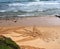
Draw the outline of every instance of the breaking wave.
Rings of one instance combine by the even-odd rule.
[[[26,3],[24,0],[23,1],[25,2],[12,2],[8,3],[4,2],[5,3],[0,3],[0,12],[4,13],[5,12],[20,12],[21,15],[21,13],[25,14],[28,13],[26,14],[33,13],[39,13],[37,12],[42,13],[49,11],[51,12],[54,11],[55,9],[56,14],[58,9],[60,12],[60,4],[59,0],[58,1],[48,0],[50,1],[46,1],[34,0],[33,2],[33,0],[29,2],[27,2],[29,0],[26,0]],[[20,1],[21,1],[22,0],[20,0]],[[51,11],[51,10],[52,10],[53,11]]]

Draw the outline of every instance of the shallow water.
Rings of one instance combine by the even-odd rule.
[[[60,1],[58,0],[42,0],[44,1],[38,0],[16,0],[18,1],[14,0],[13,1],[11,0],[5,0],[7,1],[2,0],[4,1],[0,0],[0,15],[26,15],[24,16],[29,15],[27,16],[33,15],[31,16],[38,15],[51,15],[60,14]]]

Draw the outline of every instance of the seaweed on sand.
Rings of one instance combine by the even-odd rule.
[[[20,47],[13,41],[12,40],[12,39],[2,36],[0,36],[0,49],[20,49]]]

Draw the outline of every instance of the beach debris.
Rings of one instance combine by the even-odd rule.
[[[54,15],[59,18],[60,18],[60,15]]]
[[[17,20],[12,20],[15,22],[17,22]]]

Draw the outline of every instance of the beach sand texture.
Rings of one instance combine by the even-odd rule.
[[[60,26],[60,18],[54,16],[50,16],[46,15],[48,16],[36,16],[32,17],[34,16],[28,17],[20,17],[22,18],[18,17],[13,19],[14,18],[9,18],[9,20],[7,19],[1,19],[0,22],[0,26],[4,27],[8,27],[9,25],[9,27],[13,25],[14,26]]]
[[[6,20],[2,20],[0,21],[1,23],[0,23],[0,35],[2,35],[10,38],[13,40],[21,47],[21,49],[60,49],[60,22],[59,21],[60,19],[55,17],[50,17],[50,18],[49,17],[44,17],[44,18],[43,17],[37,17],[37,18],[35,17],[34,18],[24,18],[24,19],[21,19],[19,18],[17,22],[14,22],[13,20],[8,20],[7,22]],[[29,23],[31,23],[32,22],[32,24],[29,25]],[[22,23],[21,21],[23,21]],[[45,22],[44,24],[43,22]],[[34,26],[33,24],[35,24]],[[37,19],[37,22],[36,19]],[[21,23],[18,22],[21,22]],[[33,23],[36,22],[36,23]],[[41,23],[38,23],[41,22]],[[53,20],[53,19],[55,19]],[[20,21],[20,20],[22,20]],[[35,21],[33,22],[33,21]],[[9,25],[9,24],[11,24]],[[16,24],[14,25],[14,24]],[[19,25],[19,24],[21,24]],[[38,24],[40,24],[38,25]],[[25,26],[25,25],[27,25]],[[37,18],[38,18],[38,19]],[[48,18],[48,19],[47,18]],[[27,20],[28,20],[28,21]],[[30,20],[31,20],[31,21]],[[54,21],[55,20],[55,21]],[[4,23],[5,23],[5,24]],[[18,24],[19,23],[19,24]],[[25,24],[24,23],[25,23]],[[27,24],[26,24],[27,23]],[[44,25],[45,24],[45,25]],[[47,24],[47,25],[46,24]],[[51,24],[51,25],[50,25]],[[39,26],[40,25],[40,26]],[[46,25],[46,26],[45,25]]]
[[[12,40],[13,40],[20,46],[21,46],[22,49],[26,48],[29,49],[30,48],[31,49],[60,49],[60,27],[37,27],[33,26],[35,27],[0,27],[0,35],[3,35],[7,37],[12,38]],[[35,47],[36,48],[34,48],[34,47]]]

